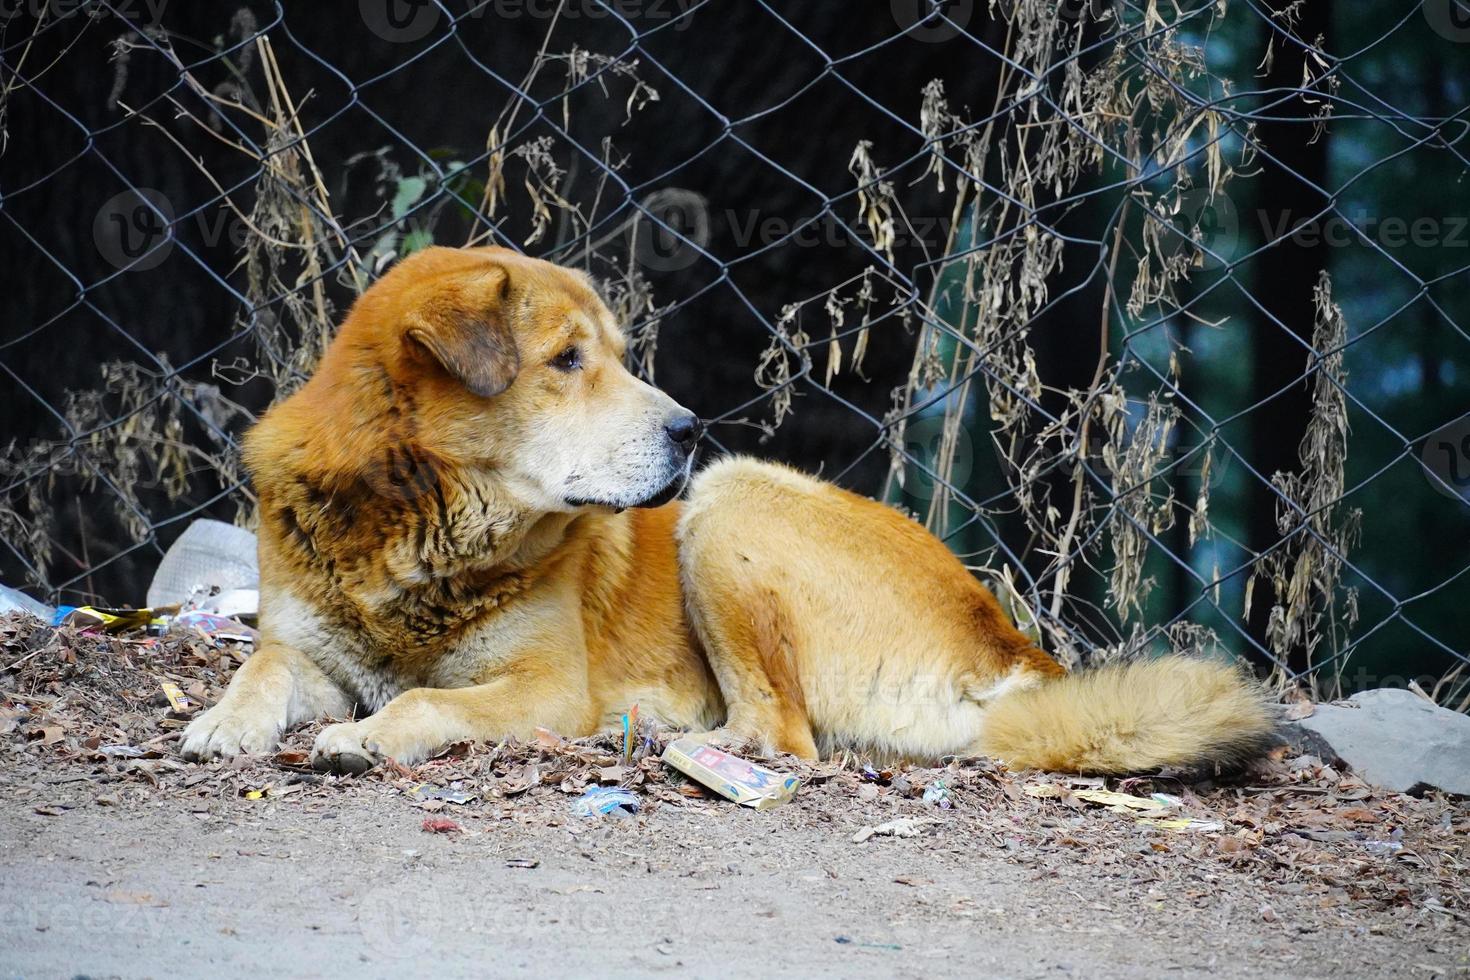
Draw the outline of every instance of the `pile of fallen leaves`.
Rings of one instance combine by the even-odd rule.
[[[837,829],[859,847],[883,837],[925,837],[948,827],[962,831],[968,847],[989,848],[1044,875],[1066,866],[1128,867],[1170,882],[1183,902],[1209,894],[1227,873],[1254,876],[1268,893],[1308,896],[1319,909],[1376,907],[1470,923],[1470,804],[1437,794],[1417,797],[1378,790],[1295,746],[1284,745],[1251,770],[1217,782],[1169,774],[1119,780],[1013,772],[987,759],[956,759],[941,767],[873,765],[854,754],[810,764],[785,756],[763,764],[802,777],[796,800],[763,817]],[[593,787],[618,786],[637,794],[637,813],[617,812],[630,826],[647,826],[664,806],[719,816],[735,808],[659,761],[669,734],[641,725],[629,746],[618,733],[571,740],[543,730],[532,739],[454,745],[412,769],[390,761],[361,776],[324,775],[311,770],[308,753],[321,723],[293,729],[275,754],[194,765],[177,757],[178,735],[193,714],[215,702],[248,651],[198,634],[120,636],[48,627],[29,617],[0,617],[0,782],[19,787],[38,813],[61,813],[81,799],[109,803],[124,794],[263,801],[340,801],[346,798],[390,797],[424,812],[425,831],[456,834],[485,820],[541,821],[580,832],[594,821],[572,815],[569,804]],[[176,705],[164,693],[164,683],[176,685],[188,702]],[[1275,913],[1265,899],[1260,912],[1268,921]]]

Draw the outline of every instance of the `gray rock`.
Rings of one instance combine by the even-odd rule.
[[[1345,701],[1318,706],[1312,715],[1299,721],[1302,727],[1322,737],[1362,780],[1400,793],[1433,787],[1451,793],[1470,796],[1470,716],[1439,707],[1407,690],[1379,689],[1360,693]]]

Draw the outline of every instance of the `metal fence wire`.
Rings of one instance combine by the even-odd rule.
[[[239,438],[257,414],[307,376],[349,302],[398,257],[430,244],[501,244],[590,271],[629,332],[631,365],[711,421],[710,448],[783,458],[908,511],[943,537],[1003,598],[1021,625],[1068,664],[1163,648],[1232,651],[1324,691],[1413,682],[1460,710],[1470,698],[1463,613],[1470,541],[1470,255],[1464,205],[1470,7],[1458,0],[1366,5],[1314,0],[862,0],[363,0],[355,4],[185,4],[177,0],[9,0],[0,7],[0,234],[7,299],[0,353],[8,421],[0,432],[0,579],[54,601],[139,603],[161,551],[197,516],[251,523],[254,501],[237,459]]]

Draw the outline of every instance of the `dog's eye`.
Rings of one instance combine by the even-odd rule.
[[[556,355],[550,362],[551,366],[563,371],[571,371],[580,367],[582,362],[580,350],[575,346],[569,346]]]

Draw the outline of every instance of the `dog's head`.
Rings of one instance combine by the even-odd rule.
[[[416,449],[452,464],[492,471],[508,492],[526,505],[543,511],[567,511],[589,506],[623,507],[657,506],[677,496],[687,480],[701,426],[696,416],[628,371],[624,364],[625,340],[616,321],[582,273],[499,248],[429,248],[401,262],[361,297],[333,346],[342,349],[355,369],[386,372],[394,412],[403,413]]]

